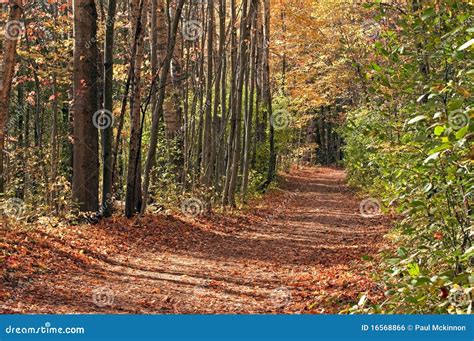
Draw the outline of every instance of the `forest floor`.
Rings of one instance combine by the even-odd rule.
[[[39,226],[21,230],[4,227],[0,241],[0,262],[2,266],[0,282],[0,313],[268,313],[335,313],[357,304],[361,294],[366,293],[372,302],[380,300],[383,296],[383,288],[370,279],[377,266],[377,253],[386,245],[383,238],[390,225],[390,219],[383,216],[364,218],[359,213],[359,200],[347,186],[343,169],[304,167],[281,175],[279,189],[272,190],[263,197],[252,202],[246,210],[213,214],[196,218],[190,218],[177,214],[162,214],[127,220],[121,217],[110,218],[95,225],[67,226]]]

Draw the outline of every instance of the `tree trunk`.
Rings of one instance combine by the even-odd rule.
[[[263,68],[263,86],[265,109],[267,116],[271,122],[272,110],[272,98],[270,82],[270,70],[269,61],[270,57],[269,53],[270,35],[270,5],[269,0],[264,0],[264,25]],[[269,126],[269,146],[270,152],[266,185],[269,185],[273,180],[276,174],[276,154],[274,137],[275,133],[274,127],[271,123]]]
[[[231,74],[232,74],[230,87],[229,108],[231,115],[230,129],[227,144],[227,148],[226,169],[222,200],[222,205],[225,206],[229,203],[229,194],[231,183],[234,151],[235,145],[234,146],[235,141],[237,114],[235,104],[236,101],[235,94],[237,84],[237,80],[234,75],[236,74],[237,70],[236,66],[237,38],[237,32],[236,23],[237,17],[235,0],[231,0],[231,39],[230,52]]]
[[[110,124],[107,124],[102,131],[102,157],[103,161],[102,198],[102,213],[104,217],[109,217],[112,212],[112,204],[109,199],[113,197],[113,185],[112,181],[113,175],[112,143],[113,139],[113,61],[114,35],[114,24],[116,8],[116,0],[109,0],[108,4],[107,19],[105,23],[105,33],[104,60],[104,88],[103,92],[104,98],[104,115],[110,114]]]
[[[0,193],[5,192],[4,175],[4,157],[5,143],[6,123],[8,122],[9,114],[9,109],[10,93],[15,67],[16,53],[17,39],[20,39],[21,30],[20,30],[17,37],[10,36],[10,39],[5,39],[3,55],[2,71],[0,81]],[[22,16],[23,12],[21,0],[15,0],[10,3],[10,7],[9,22],[19,22]]]
[[[144,54],[144,38],[147,22],[147,18],[148,0],[134,0],[131,5],[134,32],[137,32],[136,37],[138,37],[134,68],[133,84],[131,96],[130,110],[131,116],[131,127],[128,166],[127,179],[127,186],[125,208],[125,215],[130,218],[137,212],[141,211],[142,204],[141,183],[141,136],[142,132],[141,109],[142,90],[141,77],[141,70]]]
[[[235,193],[237,185],[237,180],[239,172],[241,148],[242,115],[242,97],[245,71],[247,64],[247,57],[249,38],[249,23],[248,4],[247,0],[242,0],[242,13],[240,29],[240,39],[239,43],[240,49],[238,75],[235,93],[235,112],[236,110],[234,125],[235,123],[235,137],[232,161],[232,166],[231,179],[229,188],[228,201],[232,207],[236,207],[235,198]]]
[[[74,34],[75,38],[74,49],[74,96],[73,103],[74,125],[74,141],[73,198],[79,205],[80,211],[91,211],[96,212],[98,208],[98,192],[99,170],[98,147],[98,131],[93,122],[93,115],[98,111],[97,84],[97,64],[98,58],[96,41],[97,31],[97,14],[94,0],[74,0]]]
[[[245,125],[245,146],[243,160],[243,169],[242,192],[242,196],[244,203],[246,200],[246,196],[248,187],[250,160],[250,152],[252,140],[252,127],[254,103],[254,97],[256,77],[256,73],[257,37],[257,28],[256,30],[258,7],[258,1],[253,1],[251,9],[251,26],[252,30],[251,43],[251,54],[249,68],[250,66],[250,81],[249,79],[250,86],[248,98],[248,106]]]
[[[151,130],[150,143],[145,166],[143,190],[144,197],[141,212],[144,213],[146,208],[148,196],[150,172],[154,162],[158,139],[159,117],[163,116],[163,105],[165,97],[165,87],[168,77],[171,61],[175,47],[177,30],[181,16],[183,6],[185,0],[179,0],[170,30],[170,39],[168,40],[168,44],[166,57],[162,64],[162,67],[160,75],[160,79],[158,87],[159,91],[157,102],[156,111],[153,113]]]
[[[206,96],[205,109],[204,130],[203,153],[203,162],[202,162],[204,169],[202,175],[202,183],[206,186],[210,186],[212,183],[212,178],[214,167],[212,155],[213,153],[213,136],[212,109],[211,105],[213,88],[213,49],[214,27],[214,5],[213,0],[208,0],[208,31],[207,40],[207,73]]]

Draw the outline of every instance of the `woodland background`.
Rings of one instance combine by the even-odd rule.
[[[178,209],[192,217],[236,210],[277,185],[278,173],[288,171],[292,165],[344,165],[350,186],[373,197],[370,208],[390,215],[396,220],[387,237],[389,245],[376,278],[384,282],[384,299],[368,303],[365,296],[351,312],[418,313],[471,313],[474,253],[472,245],[473,164],[473,2],[466,0],[355,1],[277,0],[51,0],[45,1],[12,0],[0,2],[1,37],[0,110],[0,195],[2,211],[2,229],[10,232],[25,226],[95,224],[114,215],[130,218]],[[8,263],[17,251],[6,236],[2,238],[3,279],[11,275]]]

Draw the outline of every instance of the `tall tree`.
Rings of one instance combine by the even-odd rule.
[[[263,0],[263,23],[264,27],[263,31],[264,35],[263,37],[264,41],[263,46],[263,95],[265,110],[271,123],[273,114],[272,107],[272,96],[270,82],[270,0]],[[269,148],[270,152],[268,164],[268,171],[267,178],[265,185],[271,184],[276,174],[276,157],[275,140],[275,128],[272,123],[269,126]]]
[[[72,106],[74,118],[74,128],[73,193],[73,197],[78,204],[81,211],[98,211],[98,203],[99,163],[98,154],[98,130],[93,121],[94,115],[98,110],[98,88],[97,84],[98,76],[98,53],[96,41],[97,33],[97,14],[95,0],[74,0],[73,6],[74,14],[74,68],[73,72],[74,96]]]
[[[210,186],[212,182],[212,177],[214,169],[213,149],[213,128],[212,107],[211,105],[213,89],[213,76],[214,78],[213,69],[213,52],[214,30],[214,5],[213,0],[208,0],[207,9],[208,23],[207,44],[207,74],[206,95],[204,125],[204,130],[203,151],[202,149],[203,158],[202,162],[204,169],[202,173],[202,183],[207,186]]]
[[[245,125],[245,142],[244,146],[242,171],[243,175],[242,184],[242,196],[244,203],[245,201],[248,187],[250,164],[250,149],[252,141],[252,128],[253,120],[254,100],[257,66],[257,36],[258,32],[257,27],[258,0],[252,0],[251,11],[251,35],[250,64],[249,62],[250,70],[250,78],[248,81],[250,85],[246,110]]]
[[[9,2],[10,7],[10,11],[6,29],[3,53],[3,61],[0,61],[1,65],[0,82],[0,193],[4,192],[4,162],[5,134],[7,130],[6,126],[9,116],[9,110],[10,94],[15,68],[17,41],[20,37],[21,33],[22,22],[20,22],[23,13],[22,2],[21,0],[16,0]]]
[[[131,126],[130,137],[129,158],[128,163],[127,182],[125,215],[130,218],[135,212],[140,212],[142,204],[141,181],[141,149],[142,127],[141,110],[142,88],[141,76],[144,53],[144,36],[148,18],[147,14],[148,0],[134,0],[131,5],[133,24],[133,32],[136,32],[137,42],[136,55],[131,57],[135,59],[134,65],[133,84],[131,96],[130,111]],[[136,43],[132,40],[131,44],[132,46]]]
[[[147,203],[150,180],[150,173],[155,161],[155,157],[158,140],[159,118],[163,116],[163,106],[166,94],[165,95],[166,84],[168,80],[168,76],[176,42],[176,37],[181,15],[185,0],[179,0],[176,6],[173,18],[169,31],[169,38],[167,46],[167,51],[165,59],[162,64],[158,88],[159,92],[157,101],[156,110],[153,114],[152,119],[150,142],[149,148],[145,165],[143,189],[143,202],[141,212],[145,212]]]
[[[113,63],[114,33],[116,5],[116,0],[109,0],[108,5],[107,18],[105,24],[104,63],[104,88],[103,92],[104,100],[103,106],[105,115],[111,114],[109,122],[102,131],[102,155],[103,160],[102,187],[102,201],[103,215],[106,217],[110,216],[112,211],[112,207],[108,201],[108,197],[112,196],[113,186],[112,182],[113,174],[112,144],[113,138]]]
[[[249,27],[248,0],[242,0],[242,11],[240,28],[239,49],[240,47],[239,62],[237,70],[237,79],[234,97],[235,103],[235,120],[231,124],[235,125],[235,139],[233,149],[232,163],[230,176],[231,176],[229,187],[228,200],[231,206],[236,206],[235,197],[235,193],[237,185],[237,180],[239,172],[240,162],[242,133],[242,101],[244,78],[247,65],[248,55],[247,57],[249,40]]]

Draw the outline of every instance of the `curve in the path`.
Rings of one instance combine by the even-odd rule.
[[[78,244],[85,260],[77,266],[48,265],[49,270],[31,280],[12,286],[10,299],[2,305],[2,311],[14,312],[26,310],[31,313],[305,313],[334,313],[356,304],[361,293],[368,292],[375,298],[379,295],[377,285],[369,279],[375,264],[361,259],[376,255],[382,245],[389,221],[383,217],[363,218],[359,212],[359,201],[346,185],[344,171],[332,168],[304,167],[281,177],[281,189],[267,194],[263,200],[255,201],[245,213],[225,214],[194,220],[172,216],[146,217],[131,224],[121,219],[111,220],[94,227],[84,227],[78,233],[60,237],[49,234],[45,237],[56,252],[62,252],[61,257],[71,259]],[[100,244],[94,248],[87,246]]]

